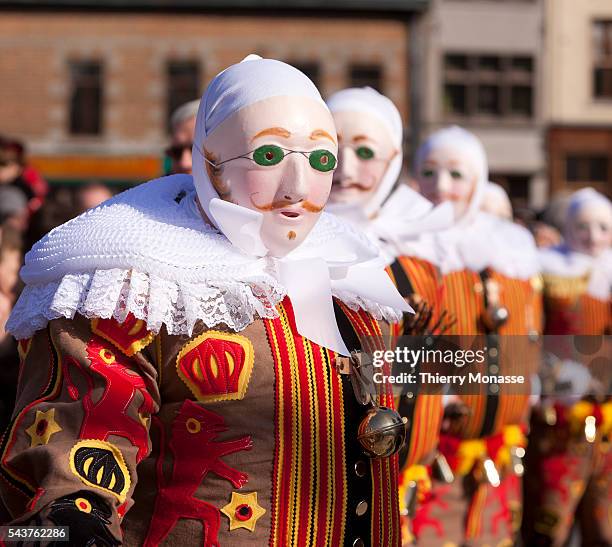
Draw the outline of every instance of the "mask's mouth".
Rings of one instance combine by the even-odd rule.
[[[295,211],[288,211],[284,210],[286,211],[281,211],[281,214],[284,216],[288,218],[298,218],[300,215],[300,213]]]

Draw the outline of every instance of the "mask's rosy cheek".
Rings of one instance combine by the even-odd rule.
[[[362,162],[362,166],[359,170],[359,176],[357,182],[361,183],[370,190],[374,189],[384,174],[384,169],[380,168],[382,162]]]
[[[312,204],[322,206],[327,202],[330,193],[332,182],[332,175],[330,174],[321,175],[313,173],[308,182],[309,186],[308,199]]]
[[[243,183],[245,192],[249,198],[252,198],[258,204],[262,205],[272,203],[275,199],[280,182],[281,170],[270,169],[268,170],[250,170],[245,173]]]

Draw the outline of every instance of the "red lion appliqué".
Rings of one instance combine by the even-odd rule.
[[[79,436],[83,439],[107,440],[109,436],[114,435],[127,438],[134,446],[138,447],[137,462],[145,458],[149,451],[148,432],[145,421],[154,410],[153,400],[146,389],[145,382],[139,374],[131,369],[128,361],[120,354],[115,354],[94,339],[87,344],[87,354],[91,363],[87,372],[78,361],[70,357],[64,359],[63,368],[69,394],[74,400],[78,399],[79,393],[70,376],[69,365],[75,367],[82,372],[88,384],[88,392],[81,398],[85,414]],[[104,392],[97,402],[93,401],[94,380],[88,371],[94,371],[106,381]],[[138,391],[142,395],[143,401],[138,410],[141,420],[130,418],[126,412]]]
[[[242,450],[249,450],[253,447],[251,437],[247,436],[220,442],[214,442],[217,436],[228,429],[222,417],[189,400],[185,400],[172,425],[172,437],[168,445],[173,455],[173,466],[171,479],[166,480],[163,474],[164,446],[165,440],[162,433],[160,454],[157,463],[158,491],[153,515],[144,547],[154,547],[160,544],[176,524],[179,518],[200,520],[204,528],[203,547],[218,547],[218,535],[220,524],[220,511],[213,505],[193,497],[194,492],[210,471],[232,483],[235,488],[241,488],[248,480],[248,475],[230,467],[222,461],[220,457]]]

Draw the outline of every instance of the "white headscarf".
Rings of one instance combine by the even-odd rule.
[[[507,193],[503,187],[496,183],[489,181],[485,186],[485,190],[481,206],[484,209],[489,204],[493,203],[504,209],[509,213],[509,217],[501,217],[511,220],[513,216],[512,204]]]

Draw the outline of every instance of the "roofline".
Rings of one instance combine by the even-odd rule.
[[[120,0],[0,0],[0,9],[15,9],[32,11],[67,10],[118,11],[155,11],[180,13],[185,12],[220,12],[231,15],[271,15],[270,11],[275,10],[283,15],[298,12],[303,15],[317,16],[311,10],[321,10],[328,14],[345,14],[349,13],[389,15],[407,15],[425,10],[428,6],[430,0],[337,0],[333,2],[326,0],[185,0],[134,0],[130,1]]]

